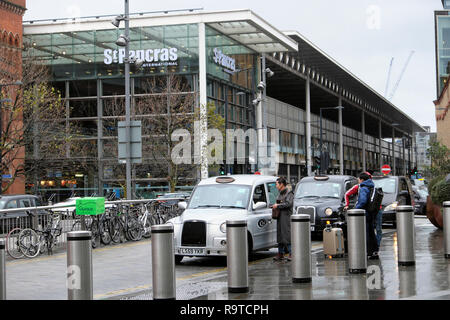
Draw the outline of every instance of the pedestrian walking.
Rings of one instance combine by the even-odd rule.
[[[291,259],[291,231],[290,218],[293,212],[293,208],[294,196],[293,192],[288,190],[286,180],[283,178],[278,178],[276,182],[276,188],[278,189],[279,193],[278,197],[275,204],[273,206],[274,209],[279,209],[280,213],[279,217],[277,221],[277,233],[278,253],[274,260],[277,261],[282,261],[284,258],[284,254],[289,254],[287,260],[290,261]]]
[[[367,206],[370,201],[370,195],[371,191],[375,186],[369,174],[365,172],[359,175],[359,188],[358,199],[355,208],[358,209],[362,209],[366,210],[366,222],[367,244],[367,251],[369,259],[379,259],[378,254],[379,249],[377,239],[375,233],[375,220],[376,214],[367,211]]]

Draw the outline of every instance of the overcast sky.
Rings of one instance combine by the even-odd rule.
[[[200,8],[206,11],[237,9],[250,9],[280,30],[295,30],[299,32],[339,63],[379,93],[384,96],[391,58],[395,58],[389,88],[393,89],[412,50],[415,51],[392,101],[396,106],[423,126],[432,126],[432,132],[436,130],[433,102],[436,98],[436,80],[434,18],[434,10],[443,10],[441,0],[310,0],[259,1],[239,0],[216,1],[212,0],[166,0],[162,1],[130,0],[130,13],[177,9]],[[124,0],[27,0],[27,11],[23,20],[75,17],[96,15],[119,14],[124,12]]]

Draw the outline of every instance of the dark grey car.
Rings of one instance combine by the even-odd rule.
[[[397,206],[404,205],[410,205],[414,206],[414,198],[412,188],[410,181],[406,177],[400,176],[373,176],[373,181],[377,188],[382,188],[384,194],[382,203],[383,217],[383,224],[392,224],[395,229],[396,226],[396,210]]]
[[[297,185],[294,194],[294,212],[298,214],[308,214],[311,218],[311,232],[321,234],[326,225],[328,220],[331,224],[342,221],[343,208],[345,205],[345,193],[351,188],[359,182],[354,176],[334,175],[322,175],[313,177],[304,177]]]

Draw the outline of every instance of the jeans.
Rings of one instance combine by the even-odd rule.
[[[368,255],[372,255],[374,253],[379,251],[379,248],[376,235],[375,234],[375,221],[376,217],[374,217],[371,213],[367,212],[366,213],[366,231],[367,249],[367,253]]]
[[[383,210],[379,210],[378,214],[377,214],[375,223],[376,225],[376,235],[378,246],[379,247],[381,243],[382,237],[382,224]]]
[[[281,256],[282,255],[286,253],[291,254],[291,244],[286,244],[288,245],[282,244],[278,244],[278,252]]]

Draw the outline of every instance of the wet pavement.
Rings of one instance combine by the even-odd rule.
[[[397,242],[396,231],[392,229],[385,229],[381,248],[379,261],[368,260],[368,273],[364,275],[349,275],[347,257],[336,259],[329,259],[324,256],[321,242],[314,241],[312,255],[313,270],[312,284],[293,284],[291,277],[291,262],[273,262],[272,259],[276,253],[276,249],[266,252],[258,253],[249,266],[249,293],[229,294],[227,286],[227,271],[225,259],[208,259],[202,258],[184,259],[182,265],[176,267],[177,300],[233,300],[237,301],[252,300],[395,300],[403,299],[440,300],[450,300],[450,260],[444,259],[443,232],[437,229],[424,217],[416,217],[416,266],[408,267],[399,267],[397,263]],[[94,287],[94,300],[152,300],[151,253],[151,241],[147,241],[104,247],[93,251]],[[67,300],[66,277],[66,253],[62,252],[49,257],[45,256],[29,260],[7,261],[7,299],[12,300]]]
[[[348,258],[329,259],[325,257],[322,250],[313,250],[313,272],[312,283],[306,284],[293,284],[291,277],[291,262],[272,262],[273,252],[271,256],[251,263],[249,267],[249,293],[228,293],[226,269],[213,276],[192,280],[187,283],[177,283],[177,300],[185,300],[189,299],[198,300],[397,300],[401,299],[440,300],[450,300],[450,260],[444,259],[443,232],[437,229],[425,218],[416,218],[416,266],[399,267],[397,257],[397,235],[395,230],[386,230],[379,253],[381,260],[369,260],[367,274],[361,275],[348,274]],[[143,300],[152,299],[151,290],[138,294],[118,296],[113,299],[120,299]]]

